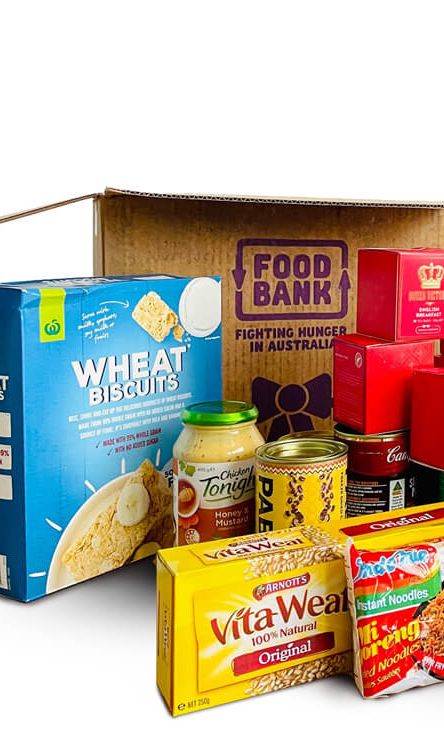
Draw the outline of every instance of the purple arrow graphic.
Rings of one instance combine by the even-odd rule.
[[[342,294],[341,299],[341,315],[343,316],[347,315],[348,309],[348,292],[351,287],[351,283],[348,274],[347,270],[343,270],[338,287]]]
[[[232,270],[232,274],[234,279],[237,290],[241,290],[243,285],[244,280],[246,275],[246,271],[243,267],[243,263],[242,244],[238,243],[236,258],[236,262],[235,269]]]

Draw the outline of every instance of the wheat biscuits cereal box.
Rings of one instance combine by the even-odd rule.
[[[220,281],[216,278],[181,279],[162,276],[67,279],[0,285],[0,302],[3,330],[0,351],[0,594],[27,601],[93,577],[154,553],[160,547],[171,546],[175,538],[172,491],[172,447],[181,427],[180,418],[185,405],[221,395]]]

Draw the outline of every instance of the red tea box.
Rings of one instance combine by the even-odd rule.
[[[335,421],[364,434],[376,434],[396,431],[410,426],[411,402],[411,387],[413,371],[419,367],[434,367],[434,341],[414,341],[401,343],[385,342],[357,334],[351,334],[335,338],[333,342],[334,369],[333,374],[333,409]]]
[[[416,371],[413,377],[412,404],[411,447],[411,457],[415,462],[444,471],[444,369],[439,368]]]
[[[358,254],[357,332],[389,341],[407,340],[444,337],[444,250],[419,248],[410,250],[394,249],[361,249]]]

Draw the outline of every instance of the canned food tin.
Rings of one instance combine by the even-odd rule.
[[[337,425],[333,431],[336,439],[346,444],[348,448],[348,472],[373,477],[384,477],[395,476],[407,471],[410,463],[409,456],[409,432],[405,430],[387,434],[367,435],[356,433],[343,426]]]
[[[290,433],[280,437],[280,441],[284,440],[293,439],[308,439],[306,438],[325,439],[330,440],[334,438],[334,431],[331,429],[326,429],[324,430],[314,430],[295,432]]]
[[[338,520],[345,516],[345,496],[347,453],[347,446],[339,441],[320,438],[283,439],[265,444],[256,450],[256,532],[276,530],[301,524],[312,525]]]
[[[346,494],[346,516],[351,517],[395,510],[414,505],[416,491],[415,476],[412,472],[409,457],[409,433],[405,430],[388,434],[368,435],[358,434],[342,426],[335,426],[335,437],[348,445],[348,464]]]

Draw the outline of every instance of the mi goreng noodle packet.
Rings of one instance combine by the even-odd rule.
[[[438,526],[424,525],[413,529],[383,530],[373,535],[348,539],[345,559],[347,576],[349,603],[353,624],[354,666],[355,681],[363,697],[378,697],[404,691],[417,686],[424,686],[444,680],[444,593],[442,587],[444,576],[444,524]]]

